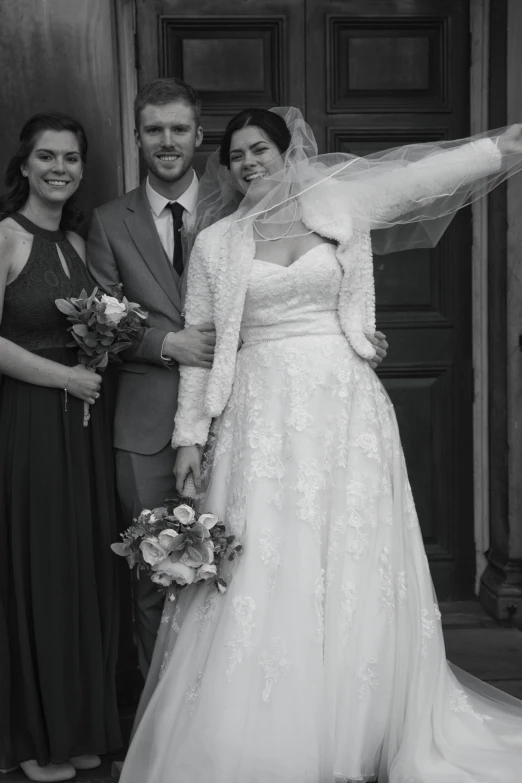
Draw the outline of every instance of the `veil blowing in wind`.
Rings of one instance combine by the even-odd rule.
[[[234,186],[229,170],[219,162],[219,149],[209,156],[205,172],[200,181],[199,198],[191,228],[186,235],[187,247],[191,249],[198,234],[221,219],[237,212],[231,230],[248,232],[254,222],[259,227],[279,227],[302,218],[302,196],[319,200],[326,195],[339,196],[338,204],[323,219],[320,225],[326,236],[334,230],[337,223],[350,219],[355,229],[368,227],[368,199],[372,200],[371,230],[375,232],[373,239],[373,253],[382,254],[420,247],[434,247],[458,210],[484,196],[506,179],[522,169],[522,159],[519,151],[495,156],[499,137],[508,129],[501,128],[463,139],[414,144],[388,149],[363,157],[341,152],[319,154],[314,134],[298,109],[293,107],[279,107],[270,110],[283,118],[291,134],[291,140],[279,170],[263,177],[263,187],[260,192],[255,183],[246,195],[240,194]],[[455,161],[462,164],[462,154],[472,162],[475,145],[489,151],[494,162],[490,170],[478,177],[472,167],[441,186],[440,166],[442,153],[454,152]],[[417,192],[409,192],[407,204],[401,202],[396,211],[389,211],[390,197],[394,199],[402,177],[413,163],[420,185]],[[355,196],[354,202],[359,204],[358,213],[347,216],[342,195]],[[256,232],[256,241],[263,241],[262,235]],[[451,159],[446,158],[445,164],[451,164]]]

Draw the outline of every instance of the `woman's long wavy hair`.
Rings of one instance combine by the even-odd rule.
[[[47,130],[60,131],[69,131],[76,136],[82,161],[85,165],[88,145],[86,134],[81,124],[67,115],[59,113],[41,113],[33,116],[25,123],[19,136],[20,144],[18,150],[8,163],[5,173],[4,182],[7,191],[0,196],[0,221],[20,210],[26,202],[31,192],[27,178],[22,175],[21,167],[27,160],[36,145],[39,135]],[[76,204],[74,196],[64,204],[62,215],[61,226],[62,230],[75,230],[83,220],[83,214]]]

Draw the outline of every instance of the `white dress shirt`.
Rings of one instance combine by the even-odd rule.
[[[173,217],[168,205],[171,201],[153,189],[147,176],[146,183],[146,193],[151,209],[153,220],[162,245],[170,262],[173,263],[174,245],[174,238]],[[195,209],[198,197],[199,181],[194,171],[192,182],[176,201],[184,207],[183,223],[185,227]],[[164,347],[168,334],[162,343],[161,358],[166,366],[172,366],[172,359],[164,354]],[[184,258],[185,263],[189,260]]]
[[[151,209],[153,218],[160,240],[169,260],[172,262],[174,250],[174,240],[173,219],[172,214],[167,205],[173,202],[153,189],[147,176],[146,185],[146,193]],[[179,204],[184,207],[183,220],[185,227],[195,209],[198,197],[199,181],[194,171],[193,178],[191,183],[181,196],[175,200]],[[185,264],[189,259],[185,259]]]

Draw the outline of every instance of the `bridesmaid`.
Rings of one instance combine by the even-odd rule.
[[[55,299],[92,291],[94,284],[86,269],[84,242],[72,229],[81,216],[70,199],[80,186],[87,149],[86,133],[76,121],[62,114],[40,114],[30,118],[21,131],[21,146],[6,170],[7,193],[0,197],[0,371],[4,376],[0,391],[0,769],[20,765],[30,781],[58,781],[73,778],[77,769],[91,769],[101,764],[99,756],[121,746],[114,680],[118,632],[116,580],[110,544],[117,537],[109,401],[101,386],[101,377],[78,364],[76,350],[68,347],[67,320],[55,307]],[[92,406],[89,427],[82,427],[84,400]]]

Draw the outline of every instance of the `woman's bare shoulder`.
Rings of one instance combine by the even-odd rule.
[[[0,235],[4,241],[19,241],[25,238],[30,238],[32,235],[11,217],[7,216],[0,221]]]
[[[0,221],[0,259],[4,262],[9,261],[13,256],[16,251],[22,249],[24,245],[32,243],[32,235],[24,229],[9,216]]]

